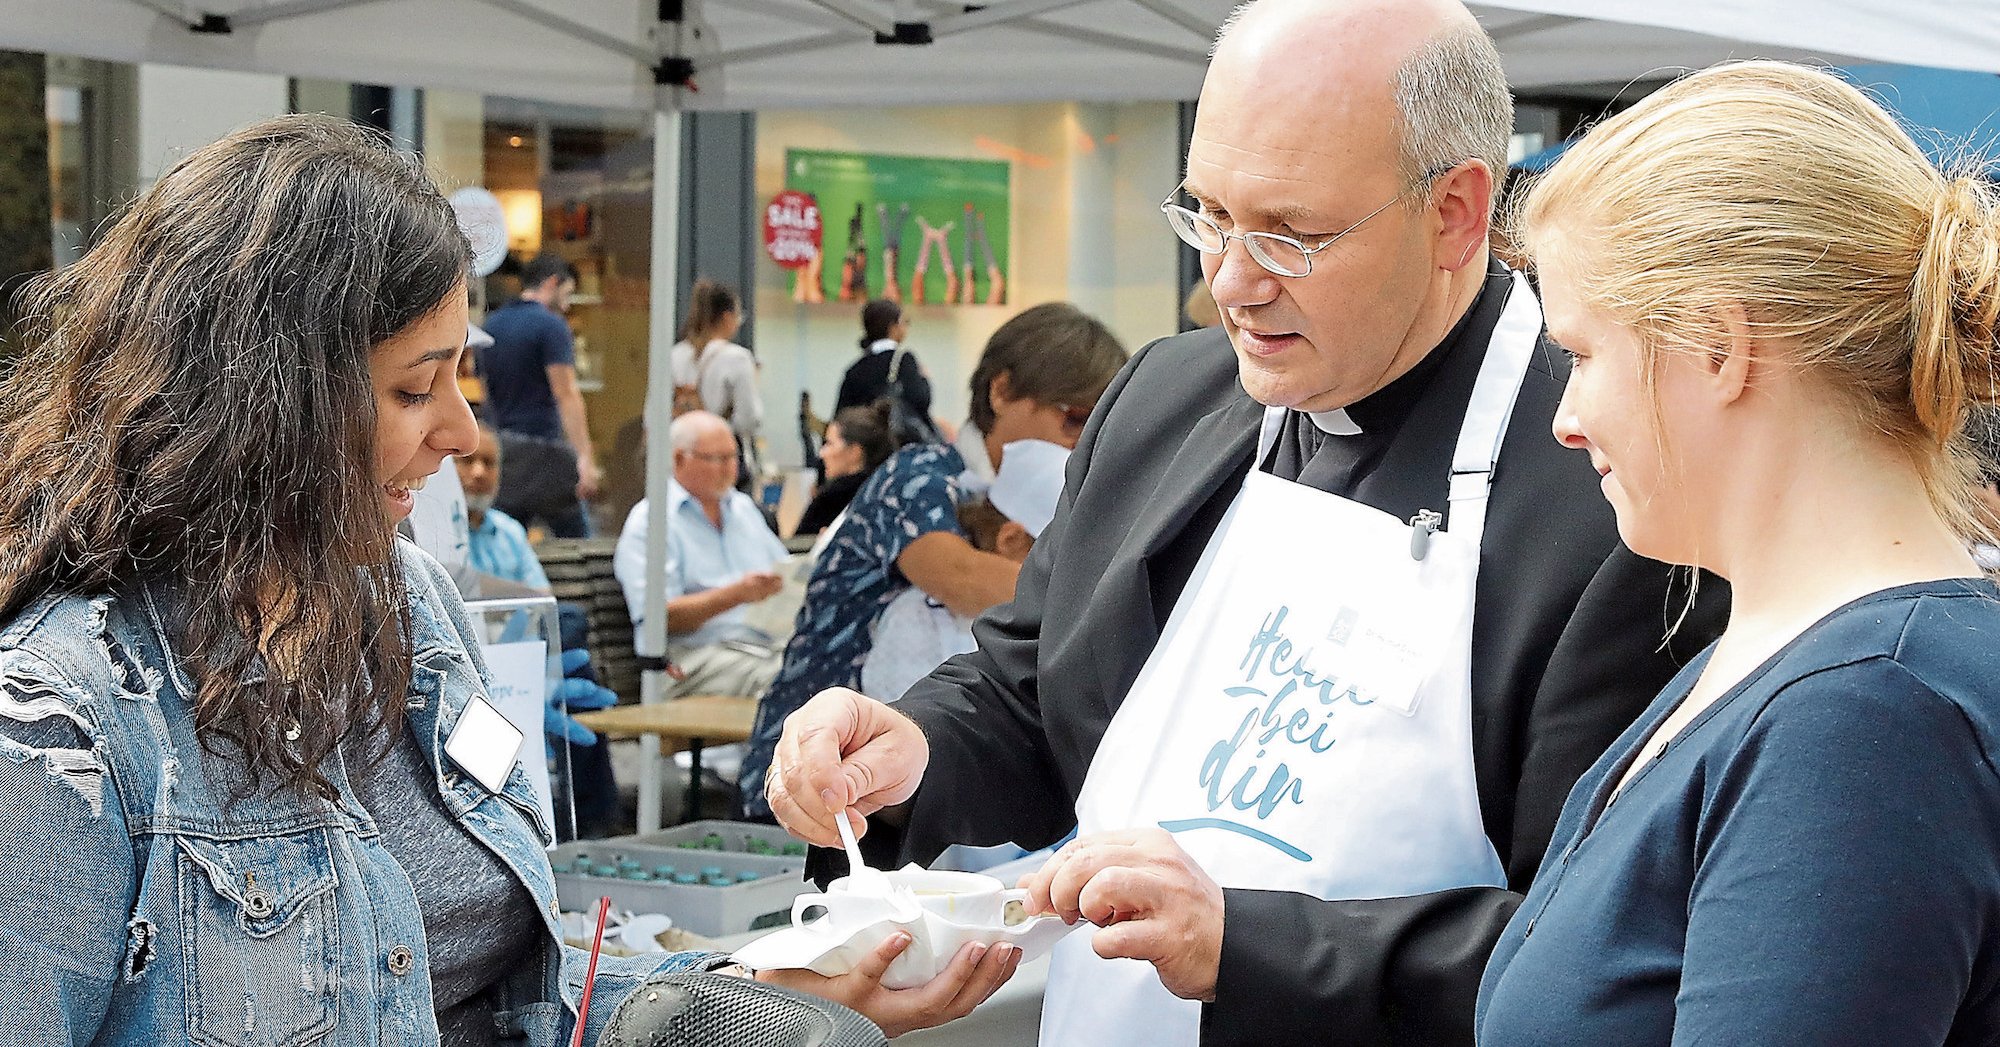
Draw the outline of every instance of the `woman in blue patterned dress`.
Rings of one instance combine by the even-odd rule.
[[[778,677],[762,699],[739,781],[745,814],[763,820],[771,817],[762,786],[784,719],[822,689],[860,686],[861,669],[871,644],[871,626],[887,604],[908,587],[915,585],[958,613],[973,617],[1012,598],[1019,565],[1003,556],[974,549],[959,526],[956,509],[974,483],[958,450],[946,445],[921,443],[904,447],[883,464],[856,495],[843,522],[818,560]],[[989,458],[998,465],[1009,442],[1034,438],[1074,448],[1097,400],[1126,359],[1126,351],[1103,324],[1067,303],[1047,303],[1022,312],[997,330],[986,345],[971,381],[972,418],[983,434]]]

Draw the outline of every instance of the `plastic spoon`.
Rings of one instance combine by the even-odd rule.
[[[885,874],[868,866],[864,860],[845,810],[835,819],[850,865],[849,886],[859,893],[886,895],[891,894],[891,885]]]

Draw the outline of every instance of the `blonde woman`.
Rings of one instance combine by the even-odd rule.
[[[1995,1042],[2000,1019],[2000,595],[1967,553],[1975,529],[1965,427],[1971,408],[1995,395],[1995,320],[2000,311],[2000,228],[1992,186],[1941,177],[1879,106],[1832,75],[1778,63],[1719,66],[1680,81],[1588,134],[1525,199],[1521,245],[1540,272],[1550,333],[1577,358],[1554,432],[1592,457],[1627,544],[1643,555],[1709,569],[1733,584],[1732,616],[1722,638],[1681,674],[1572,791],[1542,869],[1491,958],[1479,995],[1477,1037],[1486,1047],[1683,1044],[1891,1045]]]

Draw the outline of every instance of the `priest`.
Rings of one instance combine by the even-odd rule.
[[[1031,902],[1096,927],[1068,937],[1055,956],[1043,1013],[1044,1044],[1471,1044],[1471,1010],[1485,957],[1535,873],[1570,785],[1721,624],[1721,586],[1705,582],[1698,600],[1623,546],[1589,459],[1551,438],[1568,362],[1546,339],[1533,287],[1491,257],[1489,229],[1512,126],[1510,98],[1494,44],[1457,0],[1260,0],[1224,26],[1202,93],[1183,180],[1161,206],[1172,231],[1199,251],[1223,326],[1159,341],[1135,357],[1102,398],[1070,462],[1062,506],[1022,572],[1015,601],[980,620],[977,651],[949,662],[891,708],[847,690],[822,693],[789,721],[767,792],[782,823],[821,845],[835,842],[834,817],[868,818],[868,844],[882,859],[927,861],[948,843],[1048,845],[1075,827],[1080,835],[1029,881]]]

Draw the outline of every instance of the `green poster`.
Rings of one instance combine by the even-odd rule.
[[[860,302],[877,296],[917,304],[1005,304],[1009,241],[1010,167],[1006,161],[949,159],[791,149],[786,152],[786,188],[813,194],[824,220],[823,246],[819,259],[794,273],[794,301]]]

